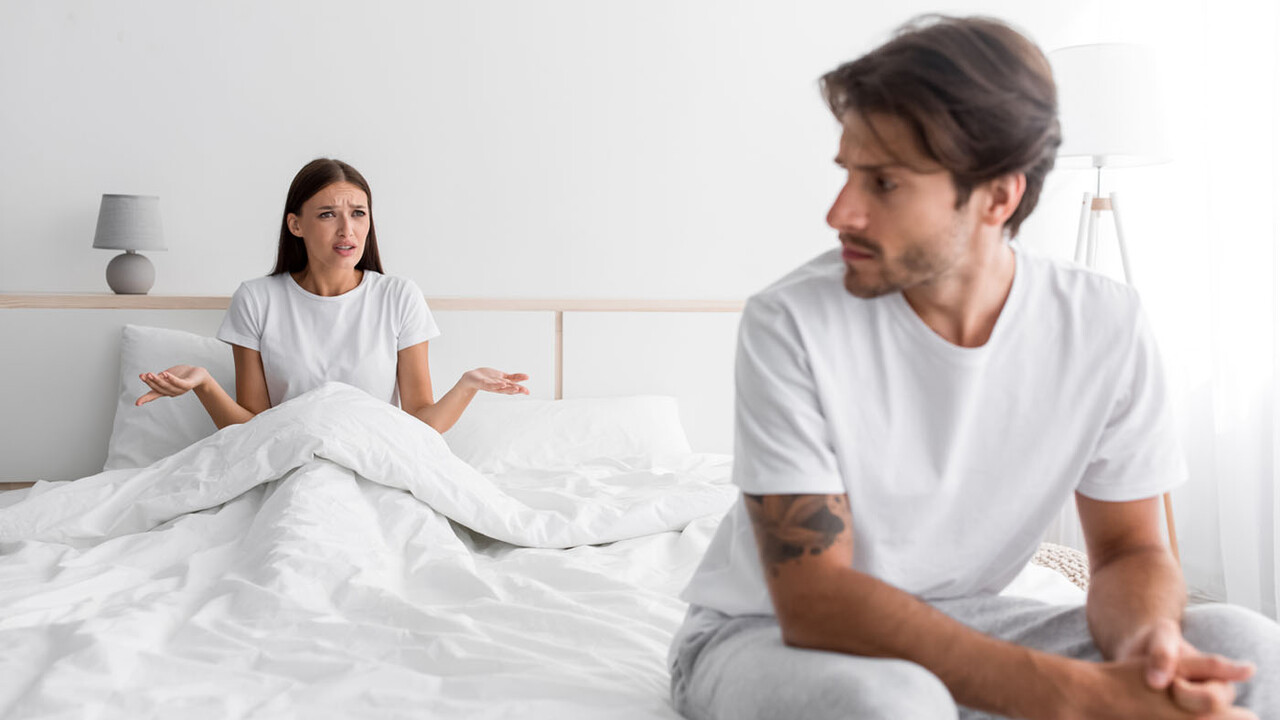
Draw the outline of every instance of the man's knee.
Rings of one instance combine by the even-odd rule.
[[[1199,651],[1222,655],[1235,660],[1252,662],[1256,667],[1255,675],[1249,682],[1238,685],[1238,702],[1252,709],[1262,717],[1274,717],[1280,710],[1280,625],[1262,615],[1247,609],[1226,604],[1189,607],[1183,622],[1183,635]]]
[[[1280,649],[1280,625],[1256,612],[1237,606],[1225,604],[1191,606],[1187,611],[1183,623],[1183,635],[1192,645],[1202,652],[1214,653],[1242,660],[1253,660],[1257,662],[1275,661]]]
[[[816,678],[811,700],[797,717],[814,718],[855,718],[870,720],[950,720],[957,717],[957,708],[947,688],[937,677],[919,665],[901,660],[878,660],[873,673],[854,667],[835,665]]]

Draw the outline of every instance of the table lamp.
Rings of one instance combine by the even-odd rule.
[[[146,294],[154,284],[155,270],[150,260],[137,251],[160,251],[165,249],[162,231],[158,196],[104,194],[101,201],[93,247],[126,251],[112,259],[105,270],[109,287],[117,294]]]
[[[1161,70],[1151,52],[1142,46],[1124,43],[1100,43],[1062,48],[1048,53],[1058,91],[1059,115],[1063,137],[1058,153],[1058,167],[1093,167],[1097,172],[1096,193],[1085,193],[1078,227],[1075,260],[1096,268],[1097,258],[1097,235],[1102,213],[1109,212],[1114,224],[1126,281],[1133,285],[1133,274],[1125,244],[1116,192],[1101,198],[1101,176],[1103,168],[1129,167],[1167,162],[1170,157],[1160,82]]]

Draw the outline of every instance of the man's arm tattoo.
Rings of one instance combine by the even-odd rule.
[[[744,493],[746,506],[760,544],[762,558],[768,571],[776,575],[779,565],[788,561],[797,560],[805,555],[817,556],[832,546],[839,535],[848,529],[850,522],[848,495],[753,495]]]

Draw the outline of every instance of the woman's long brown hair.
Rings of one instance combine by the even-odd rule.
[[[335,159],[320,158],[310,162],[297,172],[290,186],[282,218],[276,263],[271,275],[299,272],[307,267],[308,259],[303,239],[292,234],[288,226],[288,215],[300,213],[303,204],[327,186],[339,182],[348,182],[360,188],[367,196],[369,219],[369,229],[361,258],[355,268],[383,273],[374,227],[372,194],[365,178],[351,165]]]

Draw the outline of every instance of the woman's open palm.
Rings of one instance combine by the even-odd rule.
[[[204,367],[185,365],[177,365],[159,373],[143,373],[138,377],[152,389],[137,399],[134,405],[139,406],[161,397],[175,397],[183,394],[197,387],[210,377],[207,371]]]
[[[477,368],[466,373],[463,378],[470,386],[478,390],[503,394],[529,394],[529,390],[519,383],[529,379],[528,375],[521,373],[508,374],[492,368]]]

